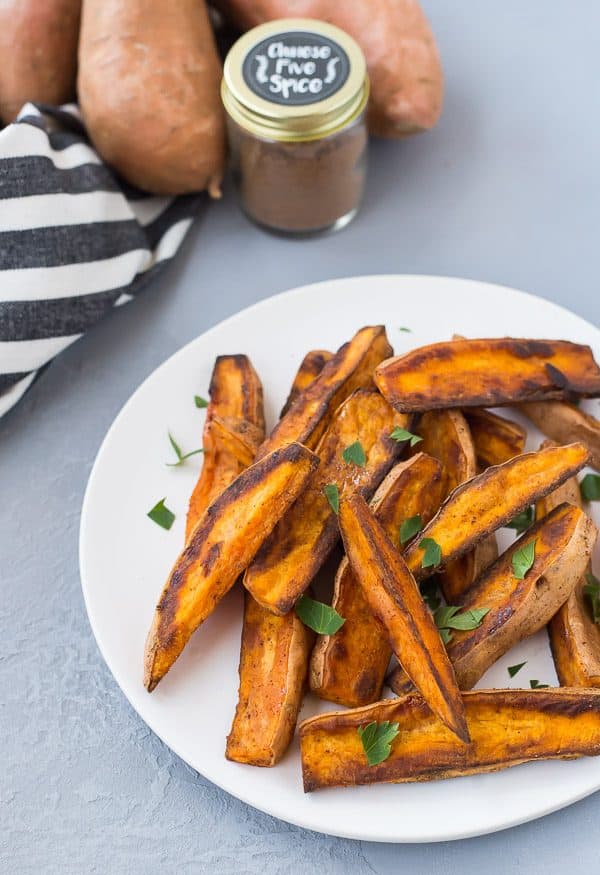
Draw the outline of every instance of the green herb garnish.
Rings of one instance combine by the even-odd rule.
[[[345,621],[332,607],[304,595],[297,602],[295,607],[296,613],[304,624],[319,634],[328,635],[333,635],[341,628]]]
[[[175,514],[163,504],[167,498],[162,498],[147,514],[147,516],[158,525],[167,530],[171,528],[175,519]]]
[[[399,733],[399,724],[386,721],[379,723],[374,721],[364,726],[358,727],[357,731],[362,743],[365,754],[369,765],[374,766],[384,761],[389,757],[391,750],[391,744]]]
[[[352,463],[358,465],[356,466],[364,467],[366,463],[366,455],[361,443],[357,440],[346,448],[343,452],[342,455],[343,460],[347,463]]]
[[[507,670],[510,678],[513,678],[526,664],[526,660],[525,662],[508,667]]]
[[[523,534],[532,524],[534,520],[534,510],[533,506],[530,506],[523,511],[515,516],[511,521],[507,523],[505,527],[516,530],[517,535]]]
[[[583,588],[584,593],[588,598],[592,612],[593,619],[596,624],[600,624],[600,582],[590,571],[585,575],[587,583]]]
[[[168,436],[169,440],[178,460],[172,463],[164,463],[170,467],[176,467],[182,464],[187,459],[197,454],[205,452],[202,448],[194,450],[184,454],[169,431]]]
[[[401,525],[399,531],[400,544],[403,545],[417,534],[423,527],[422,519],[421,515],[418,514],[405,520]]]
[[[339,490],[337,484],[329,484],[324,486],[323,491],[332,509],[336,515],[339,513]]]
[[[434,619],[444,643],[448,644],[452,637],[451,630],[468,631],[479,627],[484,617],[490,610],[486,608],[479,608],[469,609],[460,614],[461,608],[456,606],[445,606],[436,608],[434,615]]]
[[[536,679],[531,679],[530,681],[530,685],[531,689],[538,689],[549,688],[549,684],[540,684],[538,680]]]
[[[196,408],[202,409],[208,407],[209,402],[201,396],[195,394],[194,399]]]
[[[512,567],[516,578],[522,580],[534,564],[535,554],[535,549],[537,540],[533,540],[515,552],[512,558]]]
[[[600,501],[600,475],[590,473],[585,475],[580,483],[580,488],[581,496],[584,501]]]
[[[442,556],[441,548],[434,539],[426,537],[419,542],[419,547],[424,550],[424,553],[421,564],[422,568],[434,567],[440,565]]]
[[[411,447],[423,440],[423,438],[414,434],[406,429],[396,426],[389,436],[393,439],[399,442],[404,442],[409,441]]]
[[[404,326],[400,326],[398,329],[399,331],[407,333],[412,333],[412,329],[409,328]]]

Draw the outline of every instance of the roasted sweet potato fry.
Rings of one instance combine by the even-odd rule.
[[[404,445],[389,437],[395,426],[408,427],[408,418],[394,411],[374,388],[358,390],[341,405],[316,450],[320,464],[300,497],[281,520],[261,548],[244,576],[244,584],[260,604],[278,614],[283,614],[290,610],[309,585],[338,540],[339,534],[336,517],[325,492],[325,487],[335,484],[341,497],[360,491],[369,498],[392,466]],[[364,466],[344,459],[343,452],[358,440],[365,455]]]
[[[590,463],[596,470],[600,471],[600,421],[571,403],[557,401],[523,403],[519,407],[520,411],[532,421],[545,435],[561,444],[578,441],[587,446],[591,454]]]
[[[560,608],[548,624],[548,631],[550,644],[557,675],[562,686],[600,687],[600,627],[594,621],[583,589],[587,582],[584,574],[578,581],[566,602]],[[577,478],[571,478],[536,504],[536,519],[542,519],[562,502],[567,502],[577,507],[581,507],[581,498]],[[541,447],[553,444],[549,441],[545,441]]]
[[[373,372],[376,365],[391,354],[391,348],[383,326],[361,328],[354,337],[340,348],[330,361],[325,364],[320,374],[305,390],[300,393],[259,450],[259,457],[294,440],[312,449],[316,447],[338,406],[356,389],[372,385]]]
[[[310,682],[312,691],[324,699],[352,707],[367,704],[379,698],[392,650],[379,621],[375,619],[349,564],[346,556],[340,564],[335,579],[332,606],[346,621],[334,635],[319,635],[311,657]],[[419,515],[423,524],[427,523],[441,504],[442,472],[438,461],[422,453],[418,453],[407,461],[399,462],[390,472],[378,488],[371,502],[370,507],[390,539],[398,544],[400,528],[405,521]]]
[[[488,569],[483,573],[468,591],[463,603],[463,611],[486,608],[488,612],[478,627],[468,631],[454,631],[447,647],[460,689],[471,689],[493,663],[518,642],[544,627],[569,596],[585,570],[595,543],[597,533],[594,524],[580,509],[563,503],[528,530]],[[515,575],[513,560],[515,554],[535,541],[534,562],[521,581]],[[407,678],[396,669],[387,680],[396,693],[407,691]]]
[[[483,408],[467,408],[464,413],[471,433],[478,465],[482,469],[491,466],[502,464],[515,456],[523,453],[526,439],[526,430],[517,423]],[[579,440],[577,436],[572,440]]]
[[[301,492],[318,463],[318,457],[302,445],[294,443],[270,454],[238,476],[207,509],[196,525],[186,546],[173,567],[158,603],[146,644],[144,685],[151,691],[166,673],[180,654],[191,635],[213,610],[251,560],[276,523]]]
[[[441,566],[463,555],[534,502],[572,476],[587,464],[590,452],[581,444],[576,443],[562,447],[553,447],[515,457],[502,465],[491,467],[454,490],[436,515],[421,533],[421,538],[432,538],[441,549]],[[417,579],[422,579],[432,573],[436,568],[422,568],[423,550],[419,545],[421,539],[416,539],[405,552],[405,558],[408,566]]]
[[[503,338],[488,339],[463,339],[437,343],[418,348],[384,362],[376,368],[374,377],[376,384],[390,403],[402,412],[418,412],[437,408],[495,406],[518,402],[565,399],[575,395],[597,397],[600,393],[600,370],[589,347],[564,341]]]
[[[361,496],[355,495],[340,502],[339,522],[344,545],[349,562],[375,617],[381,622],[394,653],[435,714],[464,742],[469,741],[462,702],[454,674],[439,632],[414,580],[400,554],[395,548]]]
[[[240,677],[239,699],[233,724],[227,740],[226,755],[228,759],[257,766],[274,766],[287,750],[295,729],[298,712],[301,705],[308,664],[308,659],[314,636],[293,611],[281,618],[263,608],[246,592],[239,673]]]
[[[199,479],[191,495],[186,523],[186,541],[207,508],[218,496],[251,462],[241,462],[239,441],[246,444],[253,457],[264,438],[263,390],[260,380],[246,355],[224,355],[216,358],[209,390],[210,400],[206,416],[203,437],[203,464]]]
[[[421,696],[415,693],[396,699],[387,699],[366,707],[317,715],[302,722],[299,727],[304,787],[305,793],[327,786],[426,781],[495,771],[533,760],[569,759],[600,754],[600,690],[556,689],[533,690],[479,690],[462,694],[471,743],[465,746],[437,719]],[[390,756],[378,765],[369,766],[357,730],[374,721],[398,723],[399,732],[392,744]]]
[[[334,354],[326,350],[310,350],[303,359],[295,376],[286,402],[280,413],[280,418],[285,415],[298,395],[308,387],[321,372],[325,364],[330,361]]]

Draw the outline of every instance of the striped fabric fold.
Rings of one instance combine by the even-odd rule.
[[[197,211],[202,195],[188,195],[175,198],[153,196],[132,188],[105,165],[89,143],[77,106],[54,107],[26,104],[15,122],[0,132],[0,417],[16,404],[53,357],[75,341],[109,311],[132,300],[145,284],[174,257]]]

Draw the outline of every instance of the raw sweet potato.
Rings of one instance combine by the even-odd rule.
[[[176,561],[160,597],[146,643],[144,684],[151,692],[174,663],[194,631],[214,609],[252,559],[263,541],[305,486],[310,474],[318,464],[318,458],[310,451],[299,444],[294,443],[272,453],[243,472],[208,508],[197,524],[184,550]]]
[[[468,591],[463,602],[463,610],[489,609],[478,628],[467,631],[453,631],[448,650],[460,689],[471,689],[493,663],[517,643],[542,628],[564,603],[583,574],[593,549],[597,534],[594,524],[580,509],[563,503],[528,530],[488,569],[483,573]],[[516,553],[535,541],[535,560],[521,581],[515,575],[512,560]],[[407,679],[395,670],[388,680],[396,693],[406,691]]]
[[[336,25],[354,37],[365,54],[371,85],[371,98],[368,113],[369,129],[376,135],[386,137],[404,137],[433,127],[441,114],[443,95],[443,75],[438,51],[428,22],[417,0],[380,0],[376,3],[364,0],[240,0],[217,0],[216,4],[236,26],[246,29],[274,19],[290,17],[301,17],[319,19]]]
[[[0,121],[8,123],[15,118],[25,103],[29,101],[60,105],[74,98],[81,0],[3,0],[0,4],[0,55],[2,62],[0,77]]]
[[[464,412],[471,433],[478,465],[482,468],[501,464],[522,453],[525,447],[526,433],[525,429],[517,423],[483,408],[466,408]],[[570,440],[579,440],[577,436]]]
[[[277,616],[263,608],[246,592],[239,673],[240,677],[239,698],[235,717],[227,740],[226,755],[228,759],[257,766],[274,766],[287,749],[293,735],[302,698],[308,665],[308,658],[314,635],[292,611],[283,617]]]
[[[302,494],[278,524],[260,549],[244,575],[244,584],[260,604],[278,614],[284,614],[292,608],[299,597],[307,588],[337,542],[339,534],[336,516],[325,492],[327,486],[335,484],[341,497],[359,491],[369,499],[405,445],[389,437],[395,426],[407,428],[408,418],[394,411],[375,389],[358,389],[340,406],[316,449],[320,464]],[[359,441],[366,458],[363,466],[343,459],[344,450]]]
[[[452,667],[434,620],[420,593],[417,585],[400,554],[395,548],[361,496],[355,495],[341,501],[339,515],[340,529],[348,560],[374,615],[382,624],[395,655],[434,713],[466,744],[469,740],[462,702]]]
[[[325,350],[311,350],[306,354],[301,363],[293,381],[288,397],[284,406],[281,411],[280,418],[285,415],[298,395],[308,387],[321,372],[325,364],[334,356],[332,352]]]
[[[435,571],[434,567],[422,568],[423,549],[420,545],[421,538],[432,538],[441,549],[441,566],[462,555],[513,518],[531,504],[572,476],[587,464],[589,452],[582,444],[575,443],[562,447],[553,447],[515,457],[502,465],[491,467],[454,490],[435,516],[405,552],[405,559],[411,571],[419,580]]]
[[[392,352],[383,326],[361,328],[352,339],[341,347],[330,361],[326,363],[318,377],[295,398],[286,414],[282,417],[260,449],[259,457],[294,440],[312,449],[315,448],[339,405],[356,389],[372,385],[373,369]]]
[[[213,197],[219,197],[225,157],[224,113],[220,97],[221,66],[205,3],[201,0],[171,0],[167,10],[163,4],[137,0],[84,0],[79,49],[78,94],[85,121],[94,145],[102,157],[133,185],[158,194],[176,194],[207,189]]]
[[[374,378],[377,386],[391,404],[403,412],[424,411],[437,408],[505,405],[516,402],[565,399],[573,395],[600,396],[600,369],[594,359],[590,347],[560,340],[537,340],[506,338],[489,339],[463,339],[437,343],[418,348],[384,362],[376,368]]]
[[[588,601],[583,589],[587,582],[584,574],[579,579],[569,597],[548,624],[548,631],[550,644],[557,675],[562,686],[574,686],[595,687],[600,686],[600,627],[593,620]],[[577,507],[581,507],[581,498],[577,478],[571,478],[562,485],[539,501],[536,505],[536,519],[542,519],[560,503],[567,502]],[[552,445],[548,440],[541,446]]]
[[[203,463],[199,479],[191,495],[186,524],[186,540],[190,536],[195,526],[208,507],[225,488],[251,463],[264,436],[263,392],[261,382],[249,359],[244,355],[225,355],[216,358],[209,389],[210,401],[206,415],[203,436]]]
[[[519,405],[520,411],[532,421],[545,435],[561,444],[575,441],[579,441],[587,446],[591,452],[590,463],[593,467],[600,471],[600,421],[571,403],[557,401],[535,402]]]
[[[361,708],[318,715],[303,721],[299,727],[304,787],[305,792],[328,786],[425,781],[495,771],[533,760],[573,758],[600,755],[600,690],[573,689],[506,690],[497,689],[468,692],[462,694],[471,743],[465,746],[436,718],[422,697],[415,693],[396,699],[389,699]],[[357,730],[374,721],[398,723],[399,732],[392,743],[390,756],[378,765],[369,766]]]
[[[310,668],[310,683],[312,691],[324,699],[351,707],[367,704],[379,699],[391,652],[387,637],[372,612],[345,556],[338,569],[335,579],[332,606],[346,621],[334,635],[319,635],[312,654]],[[441,504],[442,472],[438,461],[422,453],[418,453],[406,461],[397,463],[378,488],[371,502],[370,507],[390,539],[397,543],[401,526],[406,520],[419,515],[423,524],[427,523]]]

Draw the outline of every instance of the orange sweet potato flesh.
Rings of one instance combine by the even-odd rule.
[[[584,574],[580,577],[566,602],[560,608],[548,624],[548,634],[557,676],[562,686],[600,687],[600,626],[594,623],[589,604],[583,589],[587,582]],[[581,507],[581,498],[577,478],[571,478],[536,504],[536,519],[542,519],[560,503],[567,502],[577,507]]]
[[[374,368],[392,352],[383,326],[361,328],[352,339],[341,347],[333,357],[324,366],[319,376],[298,395],[260,449],[258,457],[295,440],[312,449],[316,447],[338,406],[357,389],[371,385]]]
[[[345,786],[375,783],[398,783],[433,780],[495,771],[534,760],[569,759],[600,754],[600,690],[556,689],[533,690],[479,690],[462,694],[471,743],[465,746],[436,718],[422,697],[415,693],[352,710],[319,715],[303,721],[299,727],[304,788],[306,792],[329,786]],[[369,766],[357,730],[373,721],[397,723],[400,731],[392,743],[390,756],[379,765]]]
[[[282,417],[285,415],[298,395],[308,387],[321,372],[324,366],[333,356],[332,352],[325,350],[311,350],[306,354],[301,363],[293,381],[288,397],[280,415]]]
[[[240,679],[238,704],[226,747],[226,757],[233,761],[259,766],[274,766],[287,750],[295,729],[298,712],[301,705],[308,666],[308,659],[314,636],[293,611],[282,617],[265,610],[246,592],[239,673]]]
[[[338,569],[335,579],[332,606],[345,619],[345,623],[335,634],[318,636],[311,658],[310,673],[311,690],[321,698],[351,707],[355,707],[376,701],[380,696],[391,653],[387,637],[379,622],[374,616],[350,565],[345,556]],[[406,461],[400,462],[393,468],[378,488],[369,505],[391,541],[398,542],[400,526],[408,519],[419,514],[424,524],[432,517],[441,503],[442,475],[440,462],[422,453],[418,453]]]
[[[443,75],[439,55],[430,26],[417,0],[349,0],[233,0],[217,0],[216,4],[236,26],[245,29],[279,18],[300,17],[319,19],[338,26],[355,38],[365,54],[371,85],[371,97],[368,110],[369,130],[378,136],[400,138],[434,127],[441,113],[443,98]]]
[[[409,423],[407,417],[394,411],[375,389],[361,389],[356,391],[341,405],[316,449],[320,464],[301,495],[264,543],[244,576],[244,584],[260,604],[278,614],[284,614],[292,608],[299,597],[307,588],[337,542],[339,535],[337,520],[324,491],[325,486],[336,483],[341,498],[358,491],[370,498],[405,446],[389,437],[395,426],[406,428]],[[343,451],[356,441],[360,442],[366,456],[366,464],[362,467],[343,459]]]
[[[515,422],[483,408],[466,408],[464,413],[470,430],[478,463],[481,468],[502,464],[517,455],[523,453],[526,439],[526,431],[522,426]],[[580,440],[575,435],[570,440]]]
[[[487,608],[488,612],[478,627],[468,631],[453,631],[448,650],[460,689],[471,689],[492,664],[517,643],[541,629],[568,598],[584,571],[593,549],[597,534],[594,524],[580,509],[563,503],[526,532],[489,568],[483,573],[468,591],[463,601],[463,609]],[[516,578],[512,564],[514,553],[535,540],[534,562],[522,581]],[[396,670],[389,678],[390,685],[397,693],[406,691],[407,678]]]
[[[448,564],[439,574],[438,579],[446,602],[450,605],[461,605],[465,595],[479,575],[498,558],[498,548],[495,534],[491,534],[478,544],[471,550]]]
[[[534,502],[558,486],[586,465],[589,457],[588,449],[578,442],[562,447],[548,447],[537,452],[520,455],[499,466],[491,467],[454,490],[428,525],[421,531],[421,537],[434,539],[441,549],[443,565],[467,552]],[[434,568],[422,569],[423,551],[417,538],[404,553],[408,567],[419,580],[433,573]]]
[[[207,409],[203,435],[203,463],[199,479],[191,495],[186,523],[186,541],[207,508],[230,483],[251,463],[264,436],[263,392],[261,382],[249,359],[244,355],[224,355],[216,358],[209,389],[210,401]]]
[[[243,472],[208,508],[197,524],[185,548],[176,561],[158,603],[146,643],[144,684],[150,692],[174,663],[194,631],[210,614],[254,556],[279,519],[302,491],[318,463],[318,458],[304,446],[294,443],[272,453]]]
[[[376,369],[374,377],[377,386],[390,403],[402,412],[425,411],[435,408],[497,406],[518,402],[565,399],[573,395],[600,396],[600,369],[594,359],[590,347],[560,340],[540,340],[505,338],[496,339],[461,339],[437,343],[418,348],[384,362]]]
[[[545,435],[561,444],[575,441],[579,441],[588,447],[591,454],[590,463],[596,470],[600,471],[600,421],[569,402],[552,401],[546,402],[533,402],[519,406],[520,411],[532,421]]]
[[[466,744],[469,739],[462,702],[453,670],[438,630],[414,579],[402,558],[360,495],[355,495],[340,502],[339,522],[345,549],[350,564],[373,614],[381,623],[385,630],[392,649],[401,664],[436,716]]]

